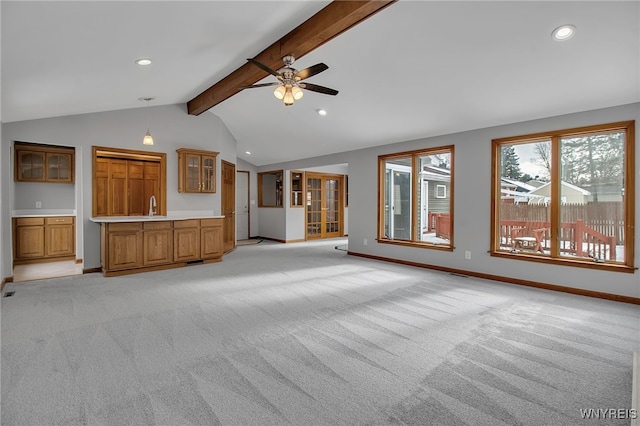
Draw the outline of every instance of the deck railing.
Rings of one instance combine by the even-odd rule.
[[[607,236],[585,225],[583,220],[578,220],[573,223],[561,223],[560,248],[560,252],[571,254],[581,257],[588,257],[605,260],[605,259],[616,260],[616,236]],[[534,222],[510,220],[505,220],[500,222],[500,246],[511,248],[515,246],[514,235],[527,236],[534,236],[534,230],[545,230],[539,234],[542,241],[543,248],[548,249],[550,238],[550,222]]]

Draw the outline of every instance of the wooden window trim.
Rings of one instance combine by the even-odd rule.
[[[637,268],[634,267],[635,209],[635,120],[588,126],[525,135],[494,139],[492,140],[491,201],[491,228],[490,255],[497,257],[584,268],[620,272],[634,273]],[[550,141],[552,158],[551,179],[551,200],[558,200],[560,193],[560,139],[598,133],[609,133],[621,131],[626,133],[624,154],[624,189],[625,187],[624,209],[626,242],[624,248],[625,262],[618,262],[606,261],[601,263],[585,258],[574,259],[560,256],[558,244],[553,245],[549,255],[542,255],[531,253],[512,253],[499,249],[500,241],[500,228],[496,222],[499,218],[500,194],[500,182],[499,163],[501,146],[508,144],[530,143],[541,141]],[[558,202],[551,202],[551,221],[550,238],[553,242],[558,238],[560,217],[560,206]]]
[[[454,251],[454,190],[455,160],[455,145],[448,145],[438,147],[392,153],[378,156],[378,197],[377,236],[376,241],[380,243],[422,248],[434,249],[444,251]],[[450,214],[450,243],[447,245],[443,245],[420,241],[417,240],[417,215],[413,213],[411,221],[411,240],[393,240],[384,236],[384,197],[385,171],[386,161],[401,158],[411,157],[412,161],[412,171],[417,169],[418,156],[435,155],[438,154],[450,154],[451,158],[451,170],[449,186]],[[414,189],[411,194],[411,205],[413,209],[417,204],[417,191]]]
[[[260,172],[257,174],[258,180],[258,208],[284,208],[284,170],[273,170],[269,171]],[[283,180],[282,184],[283,188],[282,189],[282,193],[280,203],[280,205],[277,205],[277,198],[276,201],[276,205],[263,205],[263,197],[262,195],[263,191],[262,176],[267,174],[280,174]]]
[[[97,183],[95,174],[96,168],[96,161],[98,157],[118,159],[150,161],[160,163],[160,192],[162,196],[157,205],[157,215],[162,216],[167,215],[166,198],[167,200],[166,179],[166,153],[161,153],[110,147],[92,146],[92,217],[97,217]]]

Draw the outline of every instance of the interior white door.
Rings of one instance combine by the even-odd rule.
[[[236,240],[244,240],[249,238],[249,222],[250,218],[249,205],[249,172],[243,171],[238,171],[236,175]]]

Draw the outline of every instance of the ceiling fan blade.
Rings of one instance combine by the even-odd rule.
[[[317,64],[302,70],[297,73],[294,77],[296,81],[300,81],[320,73],[328,69],[329,68],[326,64],[322,63]]]
[[[271,86],[280,85],[282,84],[279,82],[272,82],[270,83],[266,83],[256,84],[248,86],[243,86],[239,87],[240,90],[250,88],[255,88]]]
[[[279,74],[279,73],[265,65],[256,60],[252,58],[248,58],[247,60],[265,71],[271,74],[280,79],[283,77]]]
[[[317,85],[309,83],[300,83],[299,86],[304,89],[324,94],[331,95],[337,95],[339,92],[336,90],[322,86]]]

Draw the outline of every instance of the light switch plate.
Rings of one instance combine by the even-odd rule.
[[[42,202],[40,201],[36,201],[35,206],[37,208],[41,208],[42,206]]]

